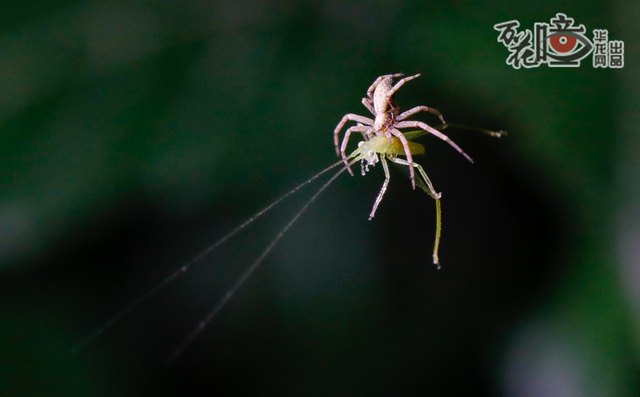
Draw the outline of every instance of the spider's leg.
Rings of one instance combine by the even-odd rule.
[[[417,74],[412,76],[404,78],[398,81],[393,88],[386,93],[386,97],[388,101],[398,89],[407,82],[420,76],[422,74]]]
[[[370,214],[369,219],[370,221],[375,215],[375,213],[387,189],[390,179],[390,174],[388,164],[385,159],[386,155],[382,154],[380,156],[385,175],[385,180],[379,193],[375,201],[374,205]]]
[[[415,190],[416,185],[415,180],[415,173],[413,167],[413,160],[408,140],[406,138],[403,133],[394,128],[388,129],[392,135],[398,138],[401,142],[405,151],[404,155],[405,155],[410,166],[409,168],[412,187]]]
[[[373,100],[372,102],[371,98],[363,98],[362,101],[363,105],[375,116],[377,115],[373,105]]]
[[[438,252],[440,240],[441,232],[441,210],[440,199],[442,194],[436,192],[430,180],[421,165],[414,163],[411,165],[409,162],[399,158],[391,158],[391,161],[403,165],[418,169],[418,170],[429,190],[428,193],[436,202],[436,233],[433,254],[433,263],[440,267],[439,263]]]
[[[392,78],[401,77],[405,75],[402,73],[398,73],[396,74],[391,74],[379,76],[369,88],[367,92],[368,97],[373,100],[373,93],[378,84],[384,79],[387,78]]]
[[[418,106],[402,113],[396,117],[396,121],[401,121],[421,111],[426,111],[438,116],[442,124],[447,124],[446,123],[441,113],[435,109],[427,107],[428,106]]]
[[[456,144],[446,135],[437,130],[430,126],[422,122],[416,121],[402,121],[396,123],[395,126],[397,128],[419,128],[424,130],[432,134],[437,137],[446,142],[466,158],[473,164],[473,159],[469,156]]]
[[[365,126],[367,127],[367,130],[365,131],[360,131],[362,134],[364,142],[365,141],[367,141],[371,139],[374,135],[374,129],[369,126]],[[361,127],[364,126],[363,124],[359,123],[357,123],[357,126]]]
[[[339,145],[339,131],[343,128],[347,121],[353,121],[367,125],[373,125],[374,121],[368,118],[354,114],[346,114],[341,120],[338,124],[334,131],[334,143],[337,155],[340,156]]]
[[[456,129],[469,130],[477,131],[491,136],[494,137],[500,138],[500,137],[508,135],[506,131],[502,130],[498,131],[492,131],[487,129],[460,124],[447,124],[447,127]]]
[[[353,173],[348,164],[346,156],[346,149],[350,136],[353,131],[358,132],[362,132],[363,136],[367,136],[364,134],[371,130],[371,127],[360,125],[356,125],[358,126],[353,126],[347,129],[344,136],[341,147],[340,154],[344,160],[344,164],[346,165],[349,172],[352,177]]]

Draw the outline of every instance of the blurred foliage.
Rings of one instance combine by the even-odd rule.
[[[0,395],[183,395],[187,393],[313,395],[637,395],[640,295],[637,291],[638,201],[637,80],[638,6],[599,2],[495,2],[393,2],[127,1],[3,2],[0,44],[0,336],[3,342]],[[395,95],[401,110],[421,104],[439,109],[450,122],[508,131],[510,136],[498,140],[463,130],[447,132],[477,162],[472,166],[443,142],[428,136],[420,138],[428,153],[419,160],[443,198],[442,271],[429,264],[435,217],[432,200],[394,170],[388,193],[373,222],[366,219],[384,176],[379,167],[365,177],[341,177],[297,223],[236,297],[172,367],[163,367],[163,359],[194,327],[314,190],[294,197],[74,356],[69,349],[98,325],[269,202],[336,160],[331,133],[344,113],[367,113],[359,101],[377,75],[400,72],[422,74]],[[607,28],[611,39],[625,40],[627,64],[623,70],[594,69],[588,56],[579,68],[514,69],[504,63],[509,51],[497,41],[496,23],[517,18],[524,30],[551,18],[562,11],[588,29]],[[438,123],[433,116],[419,114],[418,119]]]

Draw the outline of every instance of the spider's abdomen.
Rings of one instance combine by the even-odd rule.
[[[388,92],[392,89],[392,78],[385,78],[379,83],[374,92],[373,99],[373,105],[377,115],[386,113],[390,110],[391,106],[389,102],[386,97]]]
[[[392,78],[384,78],[377,86],[373,95],[373,103],[376,114],[375,121],[373,125],[375,131],[385,133],[394,123],[397,110],[392,97],[387,98],[388,93],[392,88]]]

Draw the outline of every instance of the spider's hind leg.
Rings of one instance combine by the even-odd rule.
[[[433,135],[446,142],[462,155],[469,161],[473,164],[473,159],[468,155],[454,142],[446,135],[425,123],[417,121],[400,121],[395,124],[395,128],[419,128],[432,134]]]
[[[377,114],[374,107],[372,99],[368,98],[364,98],[362,99],[362,103],[375,117]]]
[[[446,123],[441,113],[435,109],[427,107],[428,106],[417,106],[400,114],[396,118],[397,121],[401,121],[421,111],[426,111],[438,116],[442,124],[447,124]]]
[[[394,85],[392,89],[387,92],[386,95],[387,100],[389,100],[398,89],[406,82],[421,76],[420,72],[418,74],[404,78],[400,80]]]
[[[379,76],[369,88],[367,92],[368,97],[373,100],[373,93],[378,84],[384,79],[387,78],[392,78],[401,77],[405,75],[402,73],[397,73],[395,74],[390,74]]]

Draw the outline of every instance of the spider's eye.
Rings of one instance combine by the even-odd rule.
[[[372,157],[374,156],[374,152],[373,150],[369,150],[368,152],[367,150],[367,157]]]

